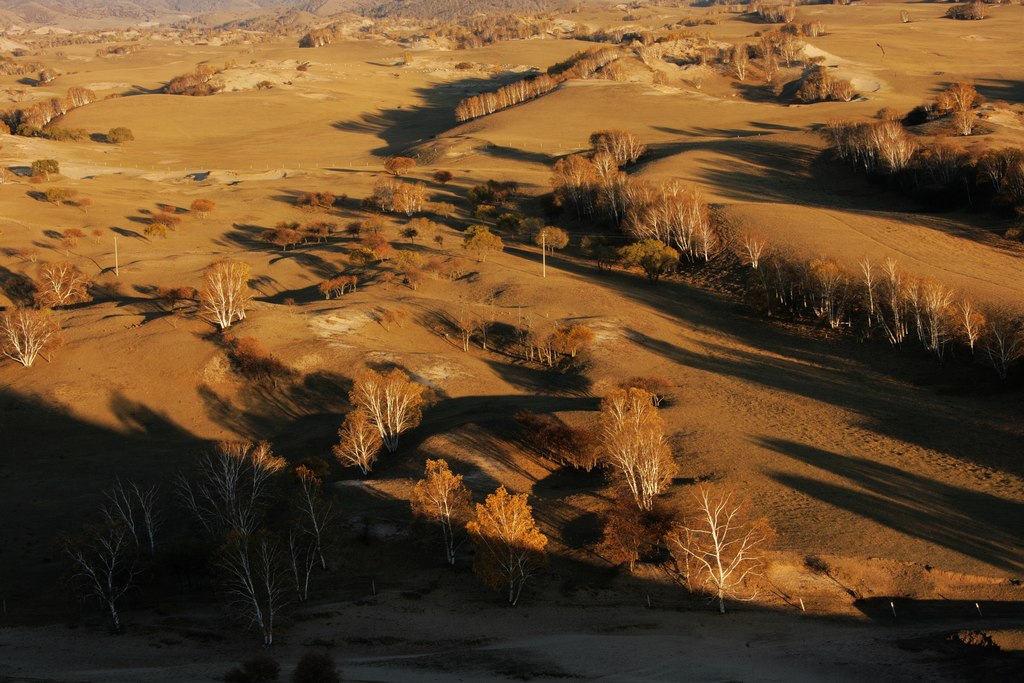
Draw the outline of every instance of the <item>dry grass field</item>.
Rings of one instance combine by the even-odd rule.
[[[90,278],[92,301],[54,309],[64,343],[28,368],[0,361],[0,681],[210,681],[247,656],[269,652],[289,669],[305,650],[329,651],[350,680],[1009,680],[1020,675],[1024,606],[1024,412],[1019,366],[1006,382],[959,344],[941,363],[917,345],[892,346],[805,318],[767,317],[749,267],[697,262],[656,283],[621,268],[599,269],[579,246],[583,235],[605,232],[617,247],[627,242],[614,228],[568,214],[544,219],[567,230],[571,244],[542,263],[538,246],[504,233],[505,249],[484,259],[463,249],[463,230],[494,216],[474,217],[467,195],[488,180],[517,182],[521,194],[505,211],[542,217],[556,160],[589,149],[593,130],[627,129],[649,147],[628,173],[659,186],[677,178],[701,187],[716,219],[733,238],[755,230],[780,252],[835,259],[855,272],[861,260],[895,258],[913,276],[936,279],[985,306],[1024,304],[1024,247],[1010,235],[1018,219],[975,209],[925,212],[907,195],[874,183],[833,157],[819,130],[831,119],[871,120],[883,107],[906,113],[957,81],[971,81],[981,95],[979,133],[955,142],[971,153],[1024,143],[1024,5],[995,5],[982,22],[944,20],[945,4],[872,2],[797,7],[798,21],[823,21],[828,33],[808,39],[803,51],[858,88],[854,101],[804,104],[771,95],[755,76],[739,83],[720,65],[644,64],[625,46],[620,79],[572,79],[538,99],[460,124],[452,113],[459,101],[603,44],[551,35],[460,50],[357,33],[320,48],[302,50],[292,34],[239,44],[187,44],[151,34],[134,55],[97,57],[98,43],[32,47],[36,35],[4,34],[61,75],[51,84],[23,87],[21,75],[0,75],[0,112],[87,87],[99,98],[50,124],[97,137],[72,142],[0,133],[0,291],[0,308],[27,304],[22,286],[46,262],[71,262]],[[103,491],[119,478],[159,485],[168,535],[186,533],[185,513],[174,506],[174,477],[219,440],[268,440],[291,466],[311,457],[332,462],[324,483],[338,513],[329,570],[314,574],[311,600],[284,609],[275,646],[265,652],[219,597],[214,573],[201,566],[148,577],[122,601],[126,635],[111,638],[95,603],[74,596],[59,536],[97,519]],[[660,409],[678,470],[661,499],[682,508],[702,481],[725,482],[743,493],[777,533],[759,598],[721,616],[681,586],[666,556],[627,573],[599,553],[603,515],[616,496],[611,474],[570,469],[533,451],[514,417],[520,410],[553,415],[573,426],[596,424],[601,398],[629,376],[662,375],[673,384],[673,399]],[[479,502],[499,485],[527,495],[548,545],[549,562],[513,610],[472,576],[469,543],[452,569],[410,512],[408,498],[427,458],[445,458]],[[363,369],[398,367],[428,388],[423,420],[364,477],[331,456],[354,379]],[[362,205],[398,154],[420,158],[406,178],[424,183],[429,202],[453,204],[450,214],[420,212],[441,225],[435,235],[403,236],[407,215],[383,213],[383,237],[425,264],[465,260],[460,278],[427,273],[413,289],[389,262],[355,269],[347,259],[359,241],[344,227],[379,215]],[[232,368],[221,332],[187,306],[173,313],[157,298],[157,287],[201,287],[206,266],[226,257],[249,265],[254,299],[246,317],[227,332],[256,340],[292,371],[280,381],[258,384]],[[692,29],[718,44],[755,41],[770,26],[724,8],[598,6],[556,16],[578,26],[659,30],[690,15],[715,21]],[[583,324],[594,333],[585,357],[561,372],[518,356],[500,341],[523,326],[544,327]],[[161,94],[165,83],[203,63],[222,68],[223,91],[206,98]],[[259,236],[279,223],[336,223],[332,237],[282,250]],[[439,319],[463,313],[488,320],[497,343],[468,349]],[[986,631],[1002,649],[973,659],[946,634]],[[316,286],[339,273],[358,273],[358,291],[326,300]],[[340,198],[328,211],[313,213],[293,205],[304,192],[329,192]],[[181,220],[164,238],[146,231],[161,208]],[[57,159],[61,173],[30,180],[28,167],[35,159]],[[50,188],[69,188],[90,205],[45,201]],[[116,126],[132,129],[134,141],[110,145],[101,136]],[[188,208],[202,197],[217,204],[205,217]],[[831,567],[815,573],[808,556]]]

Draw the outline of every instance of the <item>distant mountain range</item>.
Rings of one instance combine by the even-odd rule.
[[[262,12],[275,7],[304,9],[315,11],[326,5],[337,7],[341,4],[355,5],[355,2],[339,3],[335,0],[0,0],[0,27],[5,23],[15,23],[49,25],[88,25],[137,23],[151,21],[165,22],[185,17],[212,13],[225,14]]]
[[[52,26],[67,28],[89,28],[124,27],[147,22],[169,23],[200,15],[214,15],[220,18],[261,15],[277,11],[298,11],[321,17],[331,16],[344,12],[352,12],[374,17],[405,17],[421,19],[455,19],[481,13],[491,14],[519,12],[537,12],[567,7],[569,0],[0,0],[0,30],[9,25]]]

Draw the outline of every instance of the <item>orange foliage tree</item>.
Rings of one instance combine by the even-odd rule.
[[[537,527],[526,494],[511,494],[502,486],[488,496],[484,504],[476,504],[476,518],[468,523],[466,528],[477,550],[474,571],[486,585],[506,593],[509,605],[516,606],[526,582],[542,567],[546,559],[545,550],[548,539]]]
[[[454,475],[444,459],[433,460],[427,459],[424,478],[417,482],[412,493],[411,502],[414,514],[434,521],[441,527],[446,561],[453,566],[456,559],[455,552],[457,547],[454,530],[469,512],[470,494],[464,484],[462,475]]]

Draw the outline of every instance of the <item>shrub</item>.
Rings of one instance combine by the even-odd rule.
[[[192,202],[190,209],[193,212],[204,218],[208,216],[216,207],[215,202],[209,199],[201,198]]]
[[[295,197],[294,202],[298,208],[314,211],[328,211],[333,207],[337,199],[331,192],[303,192]]]
[[[520,411],[514,417],[522,428],[524,438],[528,444],[540,454],[558,463],[590,472],[599,462],[601,451],[601,443],[595,431],[591,429],[573,429],[552,416],[544,416],[528,411]]]
[[[73,189],[61,187],[53,187],[47,189],[44,194],[46,201],[50,203],[57,204],[68,202],[70,202],[77,193],[77,191]]]
[[[340,673],[337,669],[333,658],[325,653],[307,652],[299,661],[291,677],[292,683],[339,683],[341,679]]]
[[[960,20],[980,20],[985,18],[986,14],[985,2],[977,1],[958,4],[953,6],[948,9],[944,16],[950,18]]]
[[[50,174],[60,174],[59,161],[52,159],[40,159],[32,162],[30,168],[32,176],[46,176]]]
[[[268,385],[277,386],[278,381],[290,377],[293,371],[276,357],[264,349],[255,337],[247,337],[239,338],[232,335],[225,335],[223,340],[225,345],[228,357],[234,369],[239,374],[259,385]]]
[[[433,177],[434,181],[441,185],[445,185],[452,180],[453,176],[451,172],[444,170],[439,170],[434,173],[432,177]]]
[[[225,683],[272,683],[278,680],[280,672],[280,665],[270,657],[261,656],[252,658],[241,663],[239,667],[229,670],[224,676]]]
[[[46,133],[48,138],[55,141],[82,141],[88,137],[88,133],[85,129],[75,128],[69,128],[53,127]]]
[[[106,135],[106,142],[113,144],[122,144],[122,143],[134,141],[134,136],[131,130],[126,127],[116,127],[109,130]]]

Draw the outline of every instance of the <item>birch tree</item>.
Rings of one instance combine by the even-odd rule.
[[[249,283],[249,266],[241,261],[223,260],[210,265],[204,273],[204,282],[200,294],[200,310],[204,318],[224,329],[245,318],[247,308],[253,299]]]
[[[712,600],[717,600],[720,613],[726,613],[725,598],[747,601],[756,598],[756,588],[750,585],[750,579],[758,576],[765,564],[765,551],[772,538],[771,529],[762,521],[747,521],[746,506],[732,493],[713,490],[709,487],[701,487],[695,495],[696,507],[693,513],[666,537],[671,551],[677,562],[686,567],[688,583],[707,592]]]
[[[339,431],[339,443],[334,446],[333,453],[340,463],[344,466],[357,466],[364,475],[370,472],[383,443],[380,431],[374,423],[368,411],[362,408],[357,408],[347,414]]]
[[[139,573],[135,543],[130,530],[122,522],[108,522],[103,524],[86,527],[78,537],[66,539],[63,544],[64,553],[70,559],[75,577],[86,595],[98,599],[110,616],[112,632],[119,633],[123,630],[117,603],[132,588]]]
[[[107,501],[103,508],[104,516],[110,524],[122,523],[129,531],[138,547],[148,546],[150,554],[155,553],[156,534],[161,524],[161,518],[158,506],[158,489],[156,485],[145,488],[132,481],[123,482],[118,478],[113,486],[105,494]]]
[[[266,534],[248,537],[233,533],[217,554],[219,567],[224,576],[224,587],[233,605],[250,624],[258,627],[262,635],[264,647],[273,645],[275,621],[285,602],[284,597],[287,572],[278,542]]]
[[[470,493],[464,484],[462,475],[453,475],[445,459],[426,460],[425,475],[414,487],[411,499],[414,514],[435,521],[441,528],[446,561],[451,565],[455,565],[457,544],[455,537],[456,526],[462,521],[469,511]]]
[[[486,585],[505,593],[510,607],[517,604],[526,582],[540,570],[546,560],[545,551],[548,539],[537,527],[525,494],[511,494],[502,486],[488,496],[484,504],[476,504],[476,518],[467,524],[467,530],[476,548],[474,571]]]
[[[269,442],[256,443],[248,442],[221,442],[216,449],[201,455],[194,474],[191,478],[180,476],[177,481],[179,497],[186,508],[205,531],[215,538],[225,533],[233,533],[241,538],[247,538],[258,529],[268,500],[273,479],[285,466],[285,460],[273,454]]]
[[[675,468],[664,433],[664,421],[660,416],[654,403],[655,396],[642,389],[633,387],[611,391],[601,403],[601,426],[606,460],[618,472],[640,510],[647,511],[652,509],[654,499],[670,481]]]
[[[0,356],[10,358],[25,367],[31,367],[39,355],[59,344],[60,338],[59,327],[49,311],[21,308],[15,308],[0,313]]]
[[[424,386],[412,381],[403,371],[396,368],[385,374],[369,369],[357,378],[349,397],[352,404],[366,411],[372,424],[377,428],[384,446],[392,453],[397,449],[399,438],[402,433],[419,425],[422,418],[423,394]]]
[[[38,305],[49,308],[89,302],[93,299],[88,292],[90,282],[88,278],[72,264],[67,262],[41,264],[39,271],[39,290],[37,296]]]
[[[297,514],[297,525],[300,531],[311,540],[314,554],[323,569],[327,568],[323,550],[324,539],[333,517],[333,505],[331,501],[324,498],[321,478],[311,469],[300,464],[295,471],[298,482],[298,486],[294,498],[294,507]]]

